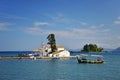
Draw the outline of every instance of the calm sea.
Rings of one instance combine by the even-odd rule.
[[[104,57],[105,63],[101,64],[78,64],[76,59],[57,59],[53,60],[49,59],[45,59],[29,60],[0,60],[0,80],[120,80],[120,52],[113,52],[111,53],[102,53],[103,57]],[[9,53],[5,53],[7,54],[0,53],[0,56],[7,55],[15,55],[14,51],[13,54],[8,52]],[[78,55],[81,53],[71,53],[71,55]],[[16,53],[17,55],[17,52]]]

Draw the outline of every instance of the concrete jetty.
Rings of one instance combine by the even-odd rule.
[[[24,59],[31,59],[28,57],[0,57],[0,60],[11,60]]]
[[[12,56],[14,57],[0,57],[0,60],[14,60],[27,59],[32,59],[29,57],[20,57],[14,56],[16,57]],[[57,57],[55,57],[36,57],[36,59],[53,59]],[[76,58],[76,56],[70,56],[66,57],[59,57],[60,59],[64,58],[62,59],[67,58]]]

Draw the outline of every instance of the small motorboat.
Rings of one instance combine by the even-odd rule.
[[[105,62],[104,61],[101,55],[97,55],[95,56],[96,55],[91,56],[93,55],[89,56],[89,57],[93,56],[91,57],[97,57],[97,59],[91,59],[93,58],[88,59],[87,60],[86,55],[79,55],[81,56],[77,56],[77,59],[78,63],[86,63],[97,64]]]

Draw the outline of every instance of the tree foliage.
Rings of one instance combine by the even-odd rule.
[[[56,45],[55,35],[53,34],[49,34],[47,38],[49,42],[48,43],[51,47],[51,52],[55,52],[57,50]]]
[[[85,52],[102,52],[103,50],[103,48],[97,48],[99,47],[95,44],[86,44],[85,46],[84,44],[83,50],[80,51]]]

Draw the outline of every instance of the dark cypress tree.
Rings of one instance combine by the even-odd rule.
[[[51,52],[55,52],[57,50],[56,45],[55,35],[53,34],[49,34],[47,38],[49,42],[47,43],[50,44],[51,48]]]

